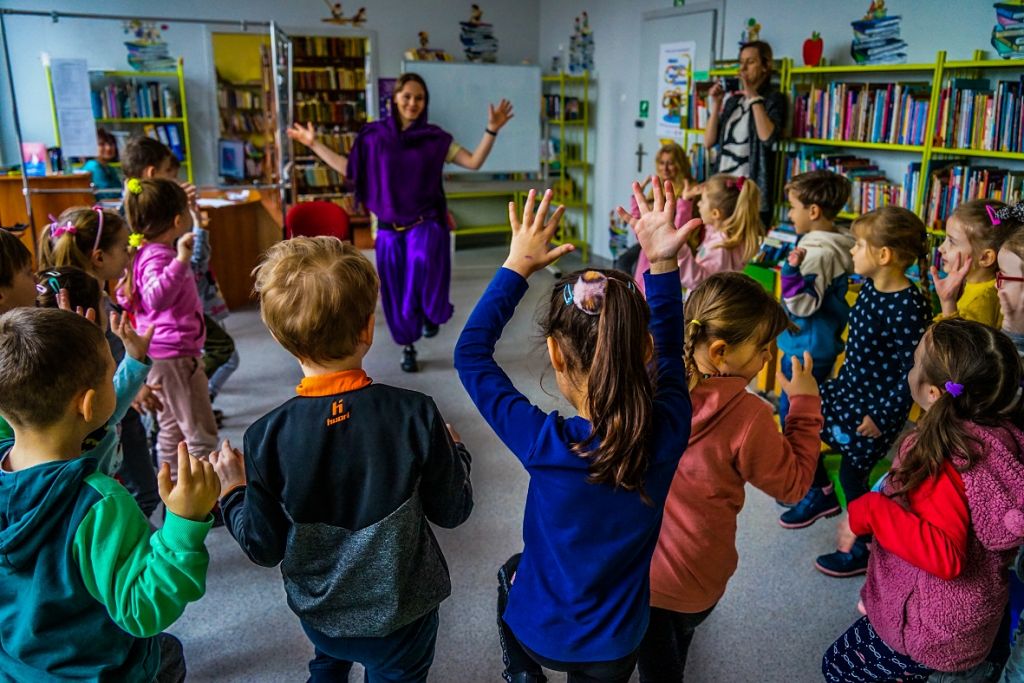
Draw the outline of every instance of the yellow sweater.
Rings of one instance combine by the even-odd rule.
[[[965,283],[962,295],[957,302],[957,316],[963,319],[976,321],[998,329],[1002,327],[1002,317],[995,283],[995,279],[977,283]],[[938,321],[944,319],[946,316],[940,314],[934,319]]]

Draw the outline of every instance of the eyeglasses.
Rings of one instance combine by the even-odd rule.
[[[1005,282],[1024,282],[1024,277],[1017,277],[1005,275],[1002,271],[996,271],[995,285],[996,289],[1002,289]]]

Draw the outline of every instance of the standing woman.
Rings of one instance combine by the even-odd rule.
[[[318,141],[312,123],[304,128],[294,123],[287,136],[305,145],[352,184],[357,199],[377,217],[376,258],[381,284],[381,297],[387,323],[395,343],[404,346],[401,367],[406,372],[418,371],[414,342],[422,336],[433,337],[454,312],[449,297],[451,267],[446,204],[442,181],[443,166],[447,161],[472,170],[480,169],[489,154],[499,130],[513,117],[511,104],[503,98],[497,107],[489,104],[487,124],[477,147],[471,153],[454,142],[451,134],[427,122],[429,97],[425,82],[418,74],[406,73],[397,80],[391,117],[367,124],[361,129],[348,156],[336,153]]]
[[[741,45],[739,60],[739,75],[741,90],[724,98],[724,88],[717,82],[709,92],[710,105],[704,143],[706,148],[718,147],[719,151],[713,165],[713,172],[752,178],[761,190],[761,218],[765,226],[772,226],[774,190],[774,157],[773,144],[781,135],[786,115],[787,99],[770,82],[773,60],[772,48],[767,42],[753,41]]]

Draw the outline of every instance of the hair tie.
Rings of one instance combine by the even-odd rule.
[[[701,328],[703,324],[700,320],[695,318],[695,319],[690,320],[689,323],[691,325],[695,325]]]
[[[99,248],[104,226],[104,211],[102,206],[98,205],[94,205],[92,208],[97,214],[98,225],[97,232],[93,247],[93,251],[95,251]]]
[[[948,393],[954,397],[954,398],[959,397],[963,393],[964,387],[962,384],[951,381],[947,381],[944,386]]]
[[[1011,206],[1007,206],[994,212],[995,218],[1005,220],[1011,218],[1020,223],[1024,223],[1024,202],[1019,202],[1015,205]],[[990,218],[993,214],[990,206],[986,204],[986,208],[989,212]],[[997,225],[1000,223],[994,219],[992,224]]]
[[[133,232],[129,236],[129,246],[133,248],[137,248],[141,245],[144,238],[143,233]]]
[[[70,220],[62,224],[57,224],[57,220],[50,216],[53,221],[50,225],[50,235],[51,241],[56,241],[65,234],[69,234],[73,236],[77,234],[77,228]]]
[[[126,184],[126,188],[129,193],[137,195],[142,192],[142,188],[141,181],[136,178],[130,178]]]
[[[742,191],[745,181],[745,176],[738,176],[735,181],[735,185],[738,191]]]
[[[566,283],[563,289],[563,299],[566,305],[574,305],[580,310],[588,315],[595,316],[600,314],[604,301],[607,289],[608,279],[605,274],[595,271],[586,271],[579,277],[575,283]]]

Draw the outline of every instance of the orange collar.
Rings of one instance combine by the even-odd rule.
[[[299,396],[310,397],[324,397],[357,390],[370,385],[372,381],[362,369],[354,369],[321,375],[305,377],[296,388],[296,392]]]

